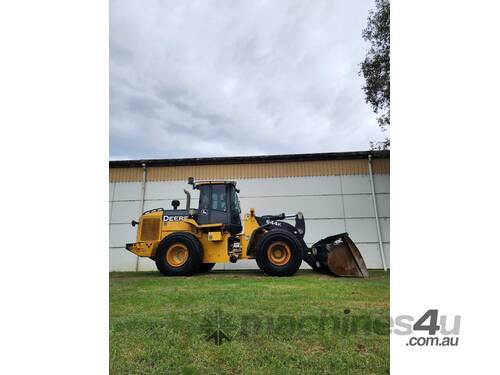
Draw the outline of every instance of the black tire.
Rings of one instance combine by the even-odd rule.
[[[161,242],[157,250],[156,265],[161,274],[165,276],[187,276],[192,275],[198,271],[202,263],[203,253],[201,245],[195,236],[189,233],[181,233],[171,234]],[[169,253],[178,251],[183,254],[178,257]]]
[[[301,245],[298,239],[290,232],[278,229],[269,231],[262,237],[257,246],[256,255],[256,260],[259,267],[262,271],[271,276],[290,276],[296,273],[302,262]],[[278,247],[278,253],[287,253],[287,256],[279,258],[279,262],[272,260],[270,252],[271,252]]]
[[[206,273],[210,271],[215,265],[215,263],[202,263],[198,272],[202,273]]]

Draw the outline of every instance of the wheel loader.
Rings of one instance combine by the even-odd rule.
[[[358,249],[347,233],[336,234],[320,240],[309,247],[304,243],[305,221],[302,213],[257,216],[253,208],[241,218],[241,213],[236,185],[236,181],[222,181],[216,180],[196,181],[191,176],[188,181],[192,188],[200,191],[198,209],[190,208],[191,196],[186,189],[186,209],[179,209],[180,201],[172,200],[173,209],[156,208],[143,213],[138,221],[132,220],[132,226],[138,225],[137,242],[126,244],[126,249],[140,257],[148,257],[154,260],[160,273],[166,276],[185,276],[210,271],[216,263],[226,263],[246,259],[255,259],[260,269],[269,276],[292,276],[305,260],[316,272],[348,277],[368,277],[368,272],[364,261]],[[294,217],[295,225],[290,224]]]

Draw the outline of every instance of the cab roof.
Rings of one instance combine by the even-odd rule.
[[[215,184],[225,184],[225,185],[229,184],[234,186],[235,188],[236,186],[236,181],[220,180],[196,180],[192,179],[194,180],[188,180],[188,183],[192,184],[194,188],[195,188],[200,185]]]

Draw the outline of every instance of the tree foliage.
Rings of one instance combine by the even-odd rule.
[[[375,9],[370,12],[368,19],[367,27],[363,30],[362,35],[365,40],[370,43],[370,47],[364,60],[361,64],[360,74],[362,74],[365,80],[365,86],[363,87],[366,102],[371,105],[374,111],[378,116],[378,122],[380,127],[385,131],[390,124],[390,4],[389,0],[375,0]],[[387,137],[382,143],[388,148],[390,143]]]

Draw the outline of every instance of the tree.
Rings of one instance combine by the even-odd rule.
[[[374,111],[378,116],[377,122],[383,131],[387,130],[390,124],[390,4],[389,0],[375,0],[375,9],[370,11],[367,26],[362,32],[362,36],[366,41],[370,43],[370,47],[364,60],[361,64],[360,74],[362,74],[365,80],[365,84],[363,87],[366,102],[371,105]],[[388,137],[383,141],[375,144],[371,143],[373,149],[388,149],[390,146],[390,141]]]

